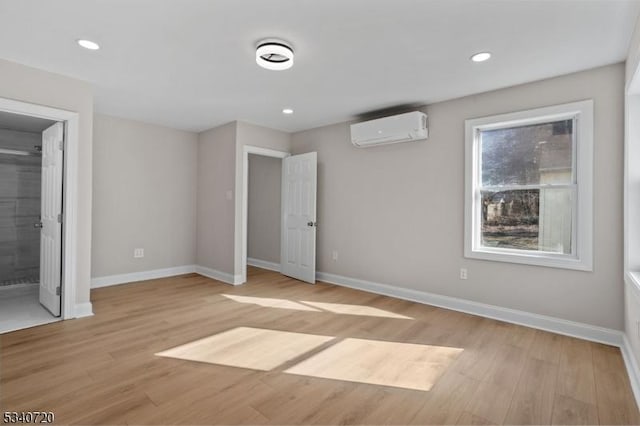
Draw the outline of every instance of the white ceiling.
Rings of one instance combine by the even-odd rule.
[[[55,0],[0,0],[0,57],[91,82],[95,88],[95,111],[198,132],[234,120],[242,120],[293,132],[349,119],[370,111],[407,104],[426,104],[623,61],[640,5],[636,0],[509,0]],[[267,71],[255,65],[254,44],[265,37],[280,37],[292,43],[296,52],[294,68],[286,71]],[[75,44],[77,38],[93,39],[103,47],[98,51],[86,51]],[[487,50],[494,54],[492,60],[478,65],[467,59],[475,52]],[[291,107],[296,111],[291,117],[281,114],[282,107]]]

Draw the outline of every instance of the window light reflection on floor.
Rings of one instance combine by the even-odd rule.
[[[358,305],[322,302],[302,301],[300,302],[306,305],[309,305],[322,310],[340,314],[380,317],[402,319],[414,319],[410,317],[398,314],[375,307]]]
[[[464,351],[460,348],[448,347],[347,338],[284,371],[287,373],[314,377],[395,387],[425,391],[429,391],[454,360]]]
[[[299,358],[297,364],[286,369],[284,373],[303,376],[401,388],[427,392],[464,350],[460,348],[353,338],[342,339],[338,337],[246,327],[238,327],[157,353],[156,356],[264,371],[285,368],[290,361]],[[323,345],[327,347],[317,352]]]
[[[222,296],[239,303],[252,304],[264,307],[286,309],[315,312],[327,312],[339,314],[379,317],[397,319],[412,319],[414,318],[377,308],[369,306],[336,303],[308,301],[293,301],[285,299],[245,296],[222,294]]]
[[[319,312],[319,310],[310,306],[307,306],[297,302],[284,299],[272,298],[266,298],[234,295],[222,294],[222,296],[239,303],[253,304],[264,307],[268,307],[286,309]]]
[[[258,370],[269,371],[285,363],[310,351],[333,339],[331,336],[327,336],[271,330],[247,327],[239,327],[207,337],[154,354],[157,356]]]

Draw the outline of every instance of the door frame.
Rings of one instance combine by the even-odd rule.
[[[242,218],[242,223],[240,239],[241,267],[241,273],[240,282],[234,284],[244,284],[247,280],[248,234],[248,184],[249,154],[252,154],[282,159],[289,157],[291,154],[287,152],[254,146],[244,145],[243,150],[243,159],[242,163],[243,167],[242,204],[241,212]]]
[[[41,118],[60,122],[64,122],[65,128],[64,145],[65,149],[63,164],[63,216],[62,249],[61,306],[61,316],[62,320],[76,317],[75,307],[77,282],[76,271],[78,223],[77,218],[78,196],[78,159],[79,137],[79,114],[76,112],[40,105],[0,97],[0,110],[7,112]]]

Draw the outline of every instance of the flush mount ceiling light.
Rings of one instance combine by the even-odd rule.
[[[81,47],[91,50],[96,50],[100,49],[100,46],[96,43],[92,41],[84,39],[78,39],[77,42]]]
[[[293,109],[289,108],[284,108],[282,111],[283,114],[290,115],[294,113]]]
[[[263,68],[271,70],[285,70],[291,68],[293,65],[294,53],[289,43],[281,40],[267,39],[259,42],[256,49],[256,63]]]
[[[483,62],[491,58],[491,53],[487,52],[481,52],[473,55],[470,59],[474,62]]]

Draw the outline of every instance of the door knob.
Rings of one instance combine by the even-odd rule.
[[[40,223],[35,223],[33,224],[34,228],[43,228],[43,226],[42,222],[38,222]]]
[[[307,226],[312,227],[317,226],[316,222],[310,221],[307,224]]]

